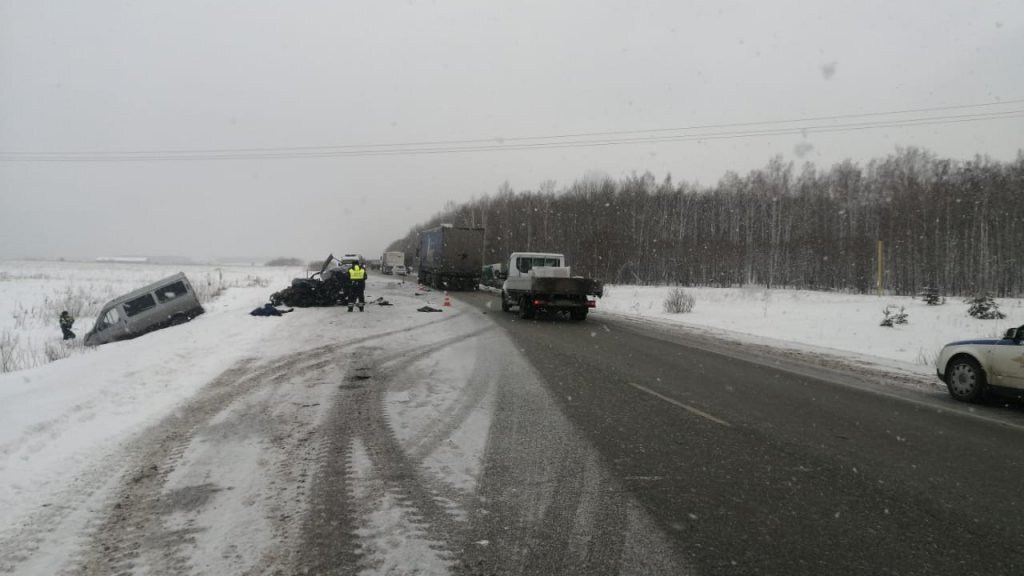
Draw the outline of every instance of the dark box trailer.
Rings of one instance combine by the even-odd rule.
[[[454,290],[474,290],[478,288],[482,269],[483,257],[484,228],[443,226],[422,231],[419,237],[420,241],[417,253],[418,280],[421,284],[439,289]]]

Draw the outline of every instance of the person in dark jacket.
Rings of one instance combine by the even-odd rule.
[[[63,340],[76,339],[76,334],[71,329],[75,321],[68,311],[63,311],[59,318],[59,322],[63,335]]]
[[[263,307],[257,308],[251,311],[250,314],[254,316],[281,316],[286,313],[293,311],[295,309],[291,308],[283,311],[279,310],[271,303],[266,303]]]
[[[348,270],[348,275],[350,283],[347,298],[348,311],[352,313],[354,304],[358,305],[359,311],[364,311],[365,301],[364,292],[366,276],[366,271],[358,261]]]

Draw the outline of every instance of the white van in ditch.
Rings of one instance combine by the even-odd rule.
[[[189,281],[182,272],[176,274],[112,300],[105,305],[99,315],[93,328],[85,336],[84,345],[93,346],[136,337],[151,331],[186,322],[204,312]]]

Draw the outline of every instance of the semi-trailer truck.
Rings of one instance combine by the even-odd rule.
[[[419,246],[417,256],[418,281],[423,285],[446,290],[476,290],[479,285],[483,259],[484,228],[474,227],[459,227],[448,225],[443,225],[438,227],[422,231],[419,237]]]

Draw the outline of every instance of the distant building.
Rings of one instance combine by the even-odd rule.
[[[131,263],[149,263],[149,258],[147,257],[113,256],[115,257],[97,257],[95,261],[99,262]]]

